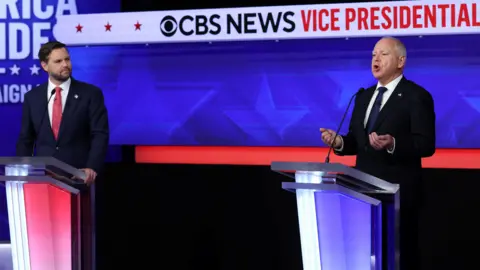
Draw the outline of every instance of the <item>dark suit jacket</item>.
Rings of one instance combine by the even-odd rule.
[[[435,151],[435,120],[434,103],[431,95],[422,87],[403,77],[390,97],[387,102],[381,110],[374,127],[373,131],[380,135],[389,134],[395,138],[395,149],[393,155],[384,150],[377,151],[370,146],[368,135],[364,125],[364,120],[369,103],[376,89],[376,85],[371,87],[356,97],[355,104],[350,123],[348,134],[342,136],[344,143],[342,152],[334,151],[339,155],[357,155],[356,168],[372,175],[393,183],[406,184],[421,178],[421,158],[432,156]]]
[[[16,151],[17,156],[31,156],[35,139],[37,140],[36,147],[36,156],[52,156],[77,168],[90,168],[99,173],[103,168],[109,141],[109,130],[107,110],[104,103],[103,91],[92,85],[72,79],[62,118],[59,132],[58,141],[54,137],[47,109],[48,83],[43,84],[26,93],[24,98],[21,129],[17,144]]]

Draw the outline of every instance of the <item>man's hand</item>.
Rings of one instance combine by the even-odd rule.
[[[376,132],[372,132],[374,133],[369,134],[369,140],[370,144],[374,149],[379,150],[387,149],[392,149],[394,145],[394,140],[392,136],[387,134],[385,135],[379,135],[378,136]]]
[[[95,181],[97,174],[94,170],[87,168],[83,168],[85,169],[80,169],[85,172],[86,176],[85,183],[88,185],[92,184]]]
[[[320,128],[321,136],[322,140],[326,145],[331,146],[332,146],[332,143],[334,148],[342,147],[341,146],[341,140],[340,136],[336,136],[336,139],[335,136],[337,134],[332,130],[330,129]],[[335,137],[335,141],[334,143],[333,141]]]

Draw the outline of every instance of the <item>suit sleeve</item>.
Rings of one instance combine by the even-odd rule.
[[[30,106],[29,101],[27,93],[24,97],[24,101],[22,106],[22,110],[21,127],[19,136],[17,141],[16,148],[16,156],[31,156],[33,153],[33,149],[35,137],[35,132],[31,116]]]
[[[95,172],[100,173],[103,169],[109,142],[109,130],[108,115],[106,107],[104,103],[104,97],[102,92],[98,89],[94,93],[89,105],[90,130],[91,142],[91,147],[89,153],[87,164],[87,168],[93,169]]]
[[[348,133],[345,135],[341,135],[342,144],[340,148],[336,149],[334,149],[334,153],[337,155],[341,156],[352,155],[357,155],[358,150],[356,138],[355,138],[353,129],[355,118],[357,107],[357,97],[355,100],[355,106],[353,110],[352,116],[350,120]]]
[[[434,108],[434,102],[432,96],[427,91],[422,89],[424,91],[418,91],[417,95],[412,97],[411,101],[410,120],[410,133],[395,137],[395,150],[392,155],[396,159],[403,159],[430,157],[435,153],[436,143],[436,131],[435,124],[436,118]]]

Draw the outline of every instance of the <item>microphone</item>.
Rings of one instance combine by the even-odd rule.
[[[354,98],[355,97],[365,91],[365,89],[363,88],[361,88],[351,97],[343,116],[335,134],[333,141],[329,148],[327,155],[325,159],[325,163],[329,163],[330,161],[330,156],[331,150],[332,150],[336,139],[344,121],[350,106]]]
[[[48,99],[46,107],[43,115],[42,116],[40,123],[37,130],[39,134],[41,128],[46,114],[48,114],[48,106],[51,99],[55,93],[55,89],[53,89],[50,93],[50,97]],[[35,138],[31,153],[33,158],[34,155],[35,148],[36,146],[36,142],[37,138]],[[37,133],[35,137],[38,137],[38,135]]]

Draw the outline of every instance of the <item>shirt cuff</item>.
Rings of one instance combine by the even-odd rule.
[[[387,149],[387,151],[389,154],[393,154],[395,150],[395,138],[391,137],[393,138],[393,145],[391,149]]]
[[[335,147],[334,150],[338,152],[344,151],[343,150],[344,145],[342,136],[338,135],[337,137],[339,137],[341,141],[340,146],[341,147]]]

